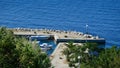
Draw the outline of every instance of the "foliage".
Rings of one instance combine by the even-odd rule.
[[[19,41],[22,41],[22,44],[21,42],[17,43],[19,44],[17,47],[18,50],[21,50],[19,52],[20,54],[20,58],[19,56],[20,60],[20,67],[23,68],[28,68],[26,67],[33,68],[47,68],[51,66],[50,63],[50,61],[46,54],[41,52],[41,50],[39,46],[36,45],[38,44],[31,43],[27,41],[24,40],[26,39],[23,39]]]
[[[72,67],[76,68],[78,65],[75,64],[78,64],[79,61],[78,56],[82,56],[82,58],[80,60],[80,64],[81,68],[119,68],[120,66],[120,49],[118,49],[118,48],[114,46],[110,48],[104,49],[100,50],[102,49],[99,49],[97,44],[95,43],[87,43],[83,44],[83,46],[74,45],[72,42],[68,43],[66,46],[68,47],[65,49],[64,48],[63,54],[65,54],[67,59],[69,62],[69,66]],[[92,54],[91,53],[93,52],[96,51],[100,53],[98,55]],[[88,53],[85,53],[86,49],[90,49],[88,51]]]
[[[13,34],[13,32],[9,30],[4,27],[1,27],[0,30],[0,68],[49,68],[51,66],[50,61],[50,60],[45,53],[42,52],[40,48],[37,44],[31,43],[24,38],[18,38],[18,37],[16,38]]]
[[[8,30],[4,27],[2,28],[0,28],[0,67],[6,68],[10,68],[8,67],[12,68],[16,67],[18,65],[17,61],[18,62],[17,58],[18,58],[16,51],[16,45],[14,44],[15,42],[14,37],[12,32]]]
[[[76,65],[78,62],[78,56],[83,55],[83,54],[85,50],[85,48],[78,45],[74,45],[73,42],[69,42],[71,43],[66,44],[67,48],[63,50],[63,54],[65,54],[67,59],[68,62],[69,60],[69,66],[72,67],[77,67],[77,65]]]
[[[92,61],[91,62],[95,64],[90,64],[90,66],[92,66],[94,68],[98,67],[99,68],[119,68],[120,66],[120,49],[116,49],[118,48],[115,46],[110,47],[112,48],[108,48],[101,52],[98,57],[96,57],[94,56]]]

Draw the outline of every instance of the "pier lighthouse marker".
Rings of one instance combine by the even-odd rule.
[[[86,41],[87,43],[87,39],[88,29],[88,25],[86,23]]]
[[[86,34],[88,34],[88,25],[86,23]]]

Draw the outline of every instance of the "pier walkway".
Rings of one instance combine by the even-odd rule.
[[[20,30],[14,29],[12,29],[15,35],[17,36],[21,36],[29,38],[31,36],[41,36],[39,35],[49,36],[53,38],[55,38],[53,39],[57,42],[55,43],[66,42],[70,42],[71,41],[75,43],[80,43],[91,42],[96,43],[105,44],[105,39],[103,38],[99,38],[97,35],[96,37],[91,35],[87,35],[80,32],[68,31],[53,30],[49,30],[43,29],[37,30],[33,29],[35,30],[31,29],[33,30],[24,30],[20,29],[22,30],[18,29]]]

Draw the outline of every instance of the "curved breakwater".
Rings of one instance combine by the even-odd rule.
[[[100,43],[105,43],[105,39],[104,38],[100,38],[97,36],[93,36],[89,34],[83,34],[82,32],[68,31],[55,30],[47,29],[35,29],[21,28],[12,28],[11,30],[13,31],[15,35],[22,36],[29,36],[27,37],[34,36],[39,36],[44,35],[49,37],[48,40],[50,39],[54,40],[53,39],[57,42],[55,43],[64,42],[68,42],[72,41],[76,43],[80,43],[91,42],[95,43],[93,42]]]

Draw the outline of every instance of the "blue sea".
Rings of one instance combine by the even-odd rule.
[[[88,24],[88,31],[90,34],[97,35],[106,39],[106,47],[110,47],[114,45],[120,46],[120,0],[0,0],[0,26],[5,26],[11,28],[21,27],[26,28],[40,28],[55,29],[64,30],[75,31],[79,31],[84,33],[86,32],[85,25]]]

